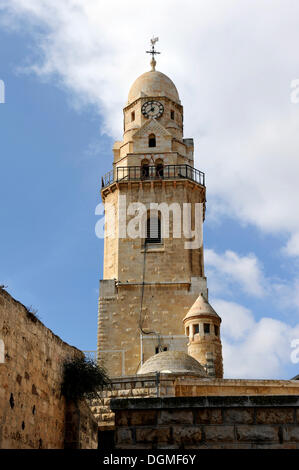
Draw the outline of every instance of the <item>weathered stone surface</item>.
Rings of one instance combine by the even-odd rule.
[[[222,422],[222,418],[221,409],[211,409],[203,408],[195,411],[195,420],[196,424],[221,424]]]
[[[277,426],[265,425],[238,425],[236,429],[237,439],[240,441],[252,441],[250,442],[261,441],[265,443],[269,441],[279,441],[279,429]]]
[[[268,424],[285,423],[285,424],[294,422],[294,408],[276,408],[258,408],[256,411],[256,423]]]
[[[158,423],[161,424],[169,423],[170,424],[174,423],[183,424],[181,423],[188,424],[192,424],[193,422],[193,415],[191,409],[190,411],[186,410],[178,410],[172,409],[174,410],[163,410],[159,413],[158,418]]]
[[[198,426],[182,426],[176,425],[172,427],[173,431],[173,438],[176,444],[182,444],[186,445],[197,444],[202,440],[202,429]]]
[[[137,428],[136,431],[136,442],[138,443],[142,442],[161,443],[167,443],[170,439],[170,428],[168,427],[150,428],[145,428],[141,427],[143,428]]]
[[[97,424],[91,412],[84,402],[74,409],[68,410],[66,406],[66,402],[60,393],[62,378],[62,364],[67,358],[82,354],[79,350],[67,344],[43,325],[34,314],[30,313],[22,304],[14,299],[4,290],[0,288],[0,338],[4,340],[6,358],[6,362],[0,364],[0,411],[1,418],[0,427],[0,448],[14,449],[41,448],[62,449],[65,445],[65,438],[73,448],[97,448]],[[81,425],[78,419],[81,415]]]
[[[204,430],[205,438],[206,441],[218,442],[225,441],[233,441],[234,439],[234,428],[233,426],[225,425],[207,425],[209,426],[205,426]]]
[[[241,409],[230,408],[232,409],[225,409],[223,410],[224,420],[225,423],[231,423],[250,424],[254,422],[254,410],[252,409],[239,408]]]
[[[134,411],[130,413],[130,423],[132,426],[137,425],[153,425],[157,423],[157,411],[155,410],[145,410],[141,413]]]
[[[299,425],[295,425],[291,426],[292,425],[288,425],[283,427],[283,437],[284,441],[298,442],[299,444]]]
[[[133,441],[132,432],[130,429],[126,428],[118,428],[116,431],[116,442],[118,445],[127,444],[133,444]]]

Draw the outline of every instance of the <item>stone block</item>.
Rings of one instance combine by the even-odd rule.
[[[279,408],[273,407],[271,408],[258,408],[256,411],[256,423],[261,424],[286,424],[294,422],[294,408]]]
[[[158,424],[171,424],[175,423],[180,424],[193,424],[193,414],[191,410],[187,410],[183,409],[181,410],[172,409],[168,410],[162,410],[159,412],[158,419]]]
[[[189,445],[199,443],[202,439],[202,431],[200,427],[198,426],[184,426],[174,425],[172,429],[173,429],[173,438],[175,443],[181,445],[179,444]]]
[[[230,409],[224,409],[223,411],[224,417],[224,421],[225,423],[236,424],[234,423],[243,424],[252,424],[254,421],[254,410],[252,409],[240,408],[241,409],[232,408]]]
[[[213,408],[208,409],[206,408],[201,408],[203,409],[198,409],[195,413],[195,420],[196,424],[221,424],[222,420],[221,409]]]
[[[290,425],[286,426],[283,427],[283,439],[284,441],[299,442],[299,424],[291,426]]]
[[[128,444],[133,444],[133,438],[131,429],[125,428],[118,428],[116,431],[116,441],[117,445]]]
[[[279,426],[263,425],[237,425],[236,430],[237,440],[242,441],[262,442],[279,441]]]
[[[155,425],[157,422],[157,411],[155,410],[141,410],[137,411],[134,411],[130,413],[130,421],[132,426],[139,425]]]
[[[165,442],[165,443],[170,441],[170,428],[168,427],[161,427],[157,428],[137,428],[136,431],[136,442],[138,443],[142,442],[161,443]]]
[[[205,425],[204,428],[205,440],[208,441],[214,442],[229,441],[233,441],[234,439],[234,426],[224,425]]]

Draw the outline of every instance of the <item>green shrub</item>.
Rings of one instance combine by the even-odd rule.
[[[98,392],[103,389],[103,386],[108,385],[110,382],[109,378],[105,369],[99,366],[95,361],[85,357],[76,357],[65,361],[63,365],[63,378],[61,388],[61,392],[67,399],[76,401],[84,398],[91,399],[98,398]]]

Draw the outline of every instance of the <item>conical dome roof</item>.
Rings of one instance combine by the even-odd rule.
[[[175,85],[169,77],[164,74],[156,70],[152,70],[139,76],[135,81],[131,87],[129,92],[128,99],[128,104],[143,96],[156,97],[165,96],[176,102],[180,104],[179,95]]]
[[[214,309],[212,307],[202,293],[199,296],[188,312],[183,321],[185,322],[186,320],[191,318],[193,317],[197,317],[197,318],[201,316],[205,317],[208,316],[213,316],[217,318],[217,319],[221,321],[221,319]]]

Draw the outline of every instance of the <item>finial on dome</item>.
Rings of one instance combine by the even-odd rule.
[[[151,49],[150,51],[146,51],[146,53],[148,53],[152,55],[152,59],[150,64],[151,64],[152,69],[150,70],[155,71],[156,62],[155,58],[155,54],[160,54],[160,52],[156,51],[155,48],[155,43],[160,39],[157,37],[152,36],[154,37],[150,40],[151,42]]]

